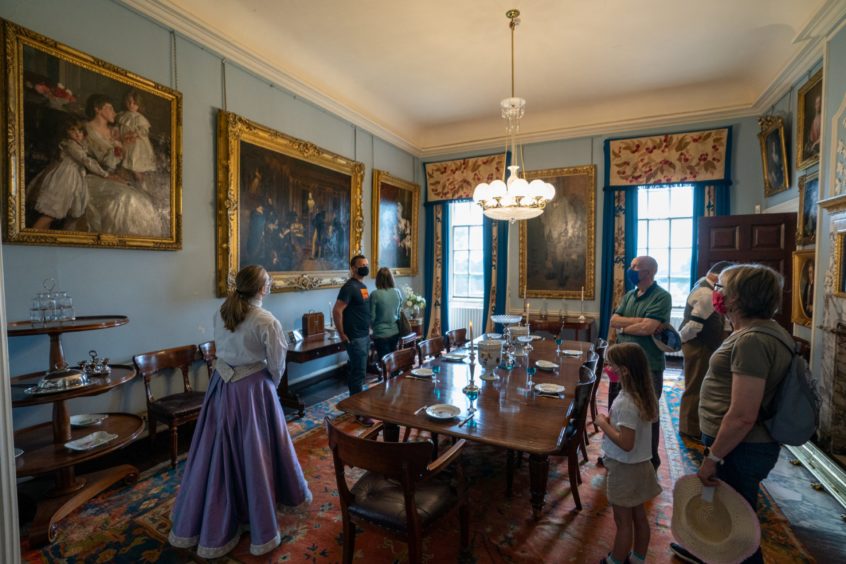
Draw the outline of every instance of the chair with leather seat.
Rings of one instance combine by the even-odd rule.
[[[214,365],[216,358],[216,347],[214,339],[202,343],[198,345],[198,353],[207,366],[209,379],[212,377],[214,370]]]
[[[469,545],[469,515],[468,500],[460,458],[465,441],[461,439],[436,460],[431,461],[432,445],[430,441],[394,443],[373,440],[382,428],[380,424],[361,437],[345,434],[326,417],[325,422],[329,446],[332,452],[343,522],[343,562],[350,563],[353,559],[357,527],[372,526],[407,543],[409,552],[408,561],[415,564],[422,561],[422,539],[428,529],[457,508],[459,512],[461,548],[466,549]],[[347,485],[346,467],[361,469],[366,471],[351,488]],[[448,467],[454,469],[453,473],[444,472]]]
[[[591,405],[590,409],[591,419],[595,432],[599,432],[599,428],[596,422],[597,414],[598,416],[597,397],[597,393],[600,383],[605,361],[605,352],[608,347],[608,342],[604,339],[600,338],[596,340],[595,351],[598,355],[599,359],[595,372],[596,376],[596,383],[593,390],[591,398]]]
[[[445,342],[443,337],[438,336],[422,341],[417,346],[421,365],[429,357],[435,358],[441,355],[446,349]]]
[[[157,422],[162,421],[168,425],[170,432],[170,443],[171,466],[175,468],[178,450],[178,427],[198,418],[204,399],[204,392],[197,392],[192,390],[189,379],[190,368],[198,357],[198,345],[186,345],[137,355],[133,357],[133,362],[139,374],[143,376],[146,395],[148,422],[148,429],[151,447],[155,442]],[[169,376],[178,371],[182,374],[183,391],[162,397],[157,399],[152,392],[151,383],[154,376]]]
[[[590,397],[596,381],[595,376],[588,367],[582,366],[580,370],[580,381],[575,387],[574,397],[567,408],[567,418],[566,423],[560,434],[557,451],[551,455],[565,457],[567,461],[571,492],[577,509],[581,511],[582,507],[578,490],[578,486],[582,481],[579,468],[578,454],[583,445],[586,422],[590,404]],[[514,451],[509,450],[507,458],[507,469],[506,478],[507,482],[506,493],[510,497],[512,493],[514,466],[516,455]]]
[[[449,330],[445,335],[446,345],[447,352],[456,348],[464,346],[467,342],[467,331],[465,328]]]

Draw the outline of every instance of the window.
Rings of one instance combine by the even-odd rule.
[[[450,286],[449,290],[450,298],[479,300],[483,299],[484,284],[483,279],[483,236],[482,227],[483,213],[479,206],[471,202],[450,203],[450,247],[452,251],[450,259]]]
[[[638,216],[637,255],[650,255],[658,261],[658,271],[656,277],[658,284],[670,292],[674,309],[683,309],[691,287],[691,265],[693,245],[693,185],[677,186],[643,187],[638,188]]]

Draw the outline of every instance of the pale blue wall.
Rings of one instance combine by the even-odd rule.
[[[121,314],[129,316],[130,324],[116,329],[65,335],[63,339],[65,355],[71,363],[83,359],[92,347],[117,362],[131,362],[132,354],[211,339],[211,316],[221,301],[215,295],[215,122],[222,100],[220,57],[181,37],[177,38],[178,89],[183,93],[183,250],[166,252],[4,245],[4,261],[7,319],[28,319],[29,302],[45,278],[53,277],[73,296],[78,315]],[[45,0],[2,0],[1,17],[167,86],[171,86],[171,32],[123,7],[106,0],[51,1]],[[420,183],[420,162],[409,154],[296,97],[239,68],[226,65],[228,110],[365,164],[363,213],[365,220],[363,248],[369,254],[371,235],[371,171],[376,167],[404,179]],[[311,308],[328,314],[329,303],[335,300],[337,289],[271,295],[264,303],[287,328],[300,328],[300,316]],[[71,413],[114,410],[145,411],[143,384],[138,380],[102,396],[71,401]],[[12,375],[47,369],[48,339],[41,336],[9,339]],[[49,419],[50,407],[13,410],[16,429]],[[343,362],[345,355],[307,365],[309,371]],[[421,276],[398,280],[399,285],[412,284],[421,291]],[[292,365],[292,381],[305,375],[304,367]],[[201,390],[205,388],[205,375],[195,378]]]

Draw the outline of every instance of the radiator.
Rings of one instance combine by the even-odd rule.
[[[454,329],[469,328],[469,322],[473,321],[474,335],[477,336],[483,333],[482,322],[482,305],[474,306],[467,304],[456,304],[450,303],[448,309],[448,327],[450,330]]]

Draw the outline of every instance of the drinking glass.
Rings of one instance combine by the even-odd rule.
[[[59,319],[63,321],[72,320],[74,319],[72,299],[67,292],[63,291],[58,293],[57,303],[59,314]]]
[[[42,310],[38,307],[31,307],[30,310],[30,320],[34,328],[43,324],[43,317]]]
[[[555,339],[556,347],[556,354],[560,355],[561,350],[561,346],[563,342],[563,341],[560,337],[560,336]]]
[[[436,364],[431,367],[431,369],[433,373],[432,381],[436,383],[439,381],[438,377],[441,370],[441,368],[440,364]]]
[[[526,368],[527,378],[527,382],[526,387],[530,390],[534,388],[533,376],[536,374],[536,368],[533,364]]]

